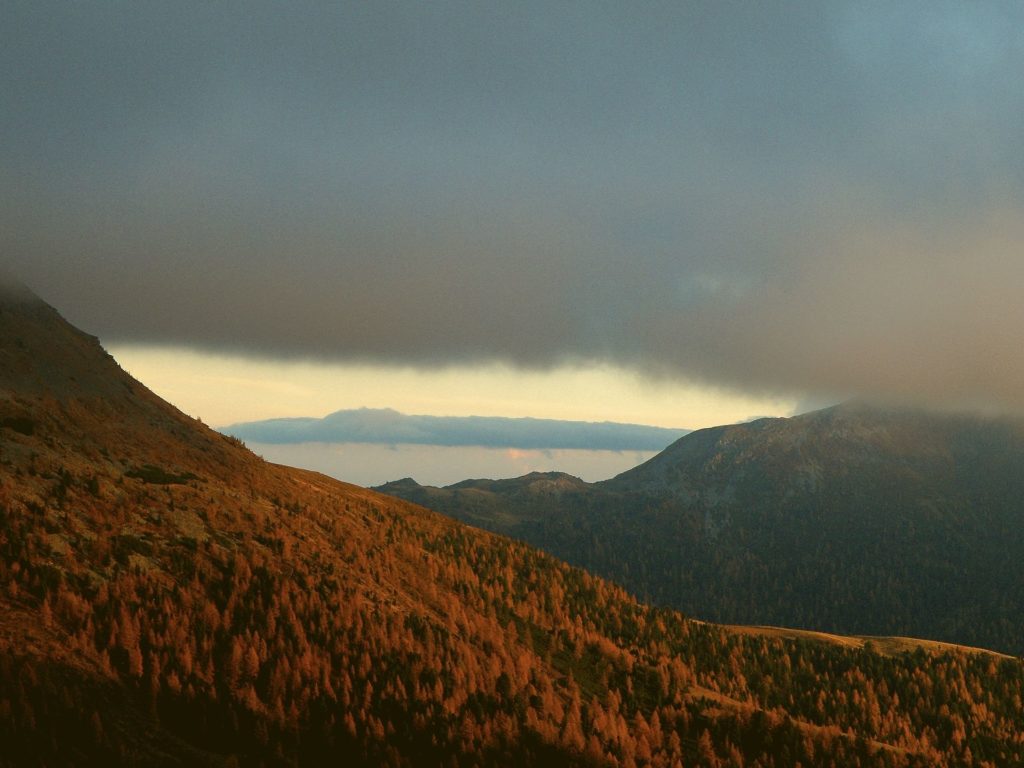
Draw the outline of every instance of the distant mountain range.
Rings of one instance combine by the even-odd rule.
[[[408,479],[378,488],[474,524],[513,536],[620,583],[643,598],[715,621],[784,625],[848,633],[902,634],[975,644],[1024,655],[1024,437],[1024,423],[1017,420],[941,414],[847,404],[791,418],[766,419],[691,432],[647,462],[608,481],[591,484],[554,472],[501,481],[466,481],[442,489],[423,487]]]
[[[377,766],[774,766],[1005,766],[1024,760],[1020,724],[1024,663],[989,652],[898,638],[837,637],[787,630],[716,626],[639,604],[620,588],[523,544],[471,528],[412,504],[308,472],[265,463],[237,442],[188,418],[125,374],[92,338],[76,330],[30,293],[0,288],[0,765]],[[556,477],[535,490],[557,496],[576,484]]]
[[[391,409],[360,409],[338,411],[322,418],[281,418],[241,423],[223,427],[221,431],[246,441],[274,444],[304,443],[308,442],[410,444],[449,446],[472,446],[527,449],[574,449],[628,451],[660,451],[689,430],[609,422],[591,422],[528,418],[482,417],[446,417],[404,414]]]

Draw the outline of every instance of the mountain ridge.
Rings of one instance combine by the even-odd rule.
[[[632,451],[658,450],[689,430],[607,421],[597,422],[518,417],[408,415],[389,408],[364,408],[335,411],[322,418],[301,417],[268,419],[225,426],[220,431],[252,442],[282,444],[312,442],[345,443],[354,442],[556,450],[566,449]]]
[[[620,583],[646,599],[716,621],[790,626],[845,634],[912,635],[1024,654],[1024,634],[1014,618],[1024,607],[1023,479],[1017,468],[1024,462],[1024,420],[951,414],[851,403],[796,416],[709,428],[688,434],[646,462],[607,481],[580,485],[556,499],[512,491],[514,480],[482,486],[472,504],[456,485],[441,489],[379,487],[471,523],[517,537]]]
[[[755,767],[782,764],[899,766],[1008,764],[1024,757],[1016,738],[1024,665],[989,654],[921,647],[888,655],[800,638],[722,628],[639,604],[621,588],[519,543],[459,524],[425,509],[310,472],[264,463],[237,442],[183,415],[124,374],[92,338],[74,330],[46,305],[16,306],[0,297],[0,360],[24,362],[1,390],[0,454],[0,765],[48,764],[269,765],[475,765],[716,766],[727,760]],[[921,681],[964,693],[951,708],[920,693]]]

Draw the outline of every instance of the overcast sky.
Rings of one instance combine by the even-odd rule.
[[[112,344],[163,345],[228,355],[434,370],[498,365],[541,372],[595,365],[757,397],[825,399],[860,394],[957,404],[1024,406],[1024,215],[1024,4],[1017,2],[519,2],[63,2],[7,0],[0,11],[0,253],[18,275],[71,320]],[[701,419],[673,413],[664,426],[700,426]]]

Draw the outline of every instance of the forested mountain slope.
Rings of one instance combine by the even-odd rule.
[[[0,764],[11,765],[499,765],[1014,765],[1024,756],[1021,722],[1024,669],[1019,661],[960,649],[900,648],[713,626],[639,604],[619,588],[521,544],[467,527],[416,506],[310,473],[264,463],[241,446],[181,414],[127,377],[91,338],[69,327],[54,311],[23,291],[3,290],[0,304]]]
[[[913,635],[1024,654],[1024,450],[1024,425],[1016,420],[939,414],[848,404],[787,419],[770,419],[692,432],[644,464],[609,481],[591,484],[552,473],[504,481],[470,481],[441,489],[422,488],[408,479],[379,488],[459,518],[521,539],[622,584],[645,599],[717,621],[795,626],[845,633]]]

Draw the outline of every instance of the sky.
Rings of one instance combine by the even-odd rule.
[[[214,407],[195,384],[178,404],[213,424],[377,406],[415,414],[525,416],[618,421],[688,428],[792,411],[857,395],[953,407],[1023,409],[1024,157],[1024,6],[1016,2],[594,2],[152,2],[9,0],[0,12],[0,248],[6,267],[79,326],[99,336],[120,361],[158,392],[183,391],[183,380],[242,378]],[[342,399],[324,378],[375,378]],[[463,398],[455,378],[495,387]],[[610,382],[606,388],[581,384],[597,371]]]
[[[748,420],[757,416],[787,414],[796,406],[791,398],[747,395],[742,392],[666,378],[649,378],[629,369],[608,364],[562,365],[546,369],[523,369],[507,363],[463,363],[439,367],[344,361],[281,359],[156,345],[107,343],[108,350],[127,371],[186,412],[218,427],[241,422],[287,417],[320,417],[345,408],[394,408],[406,413],[445,416],[480,416],[624,422],[684,429]]]

